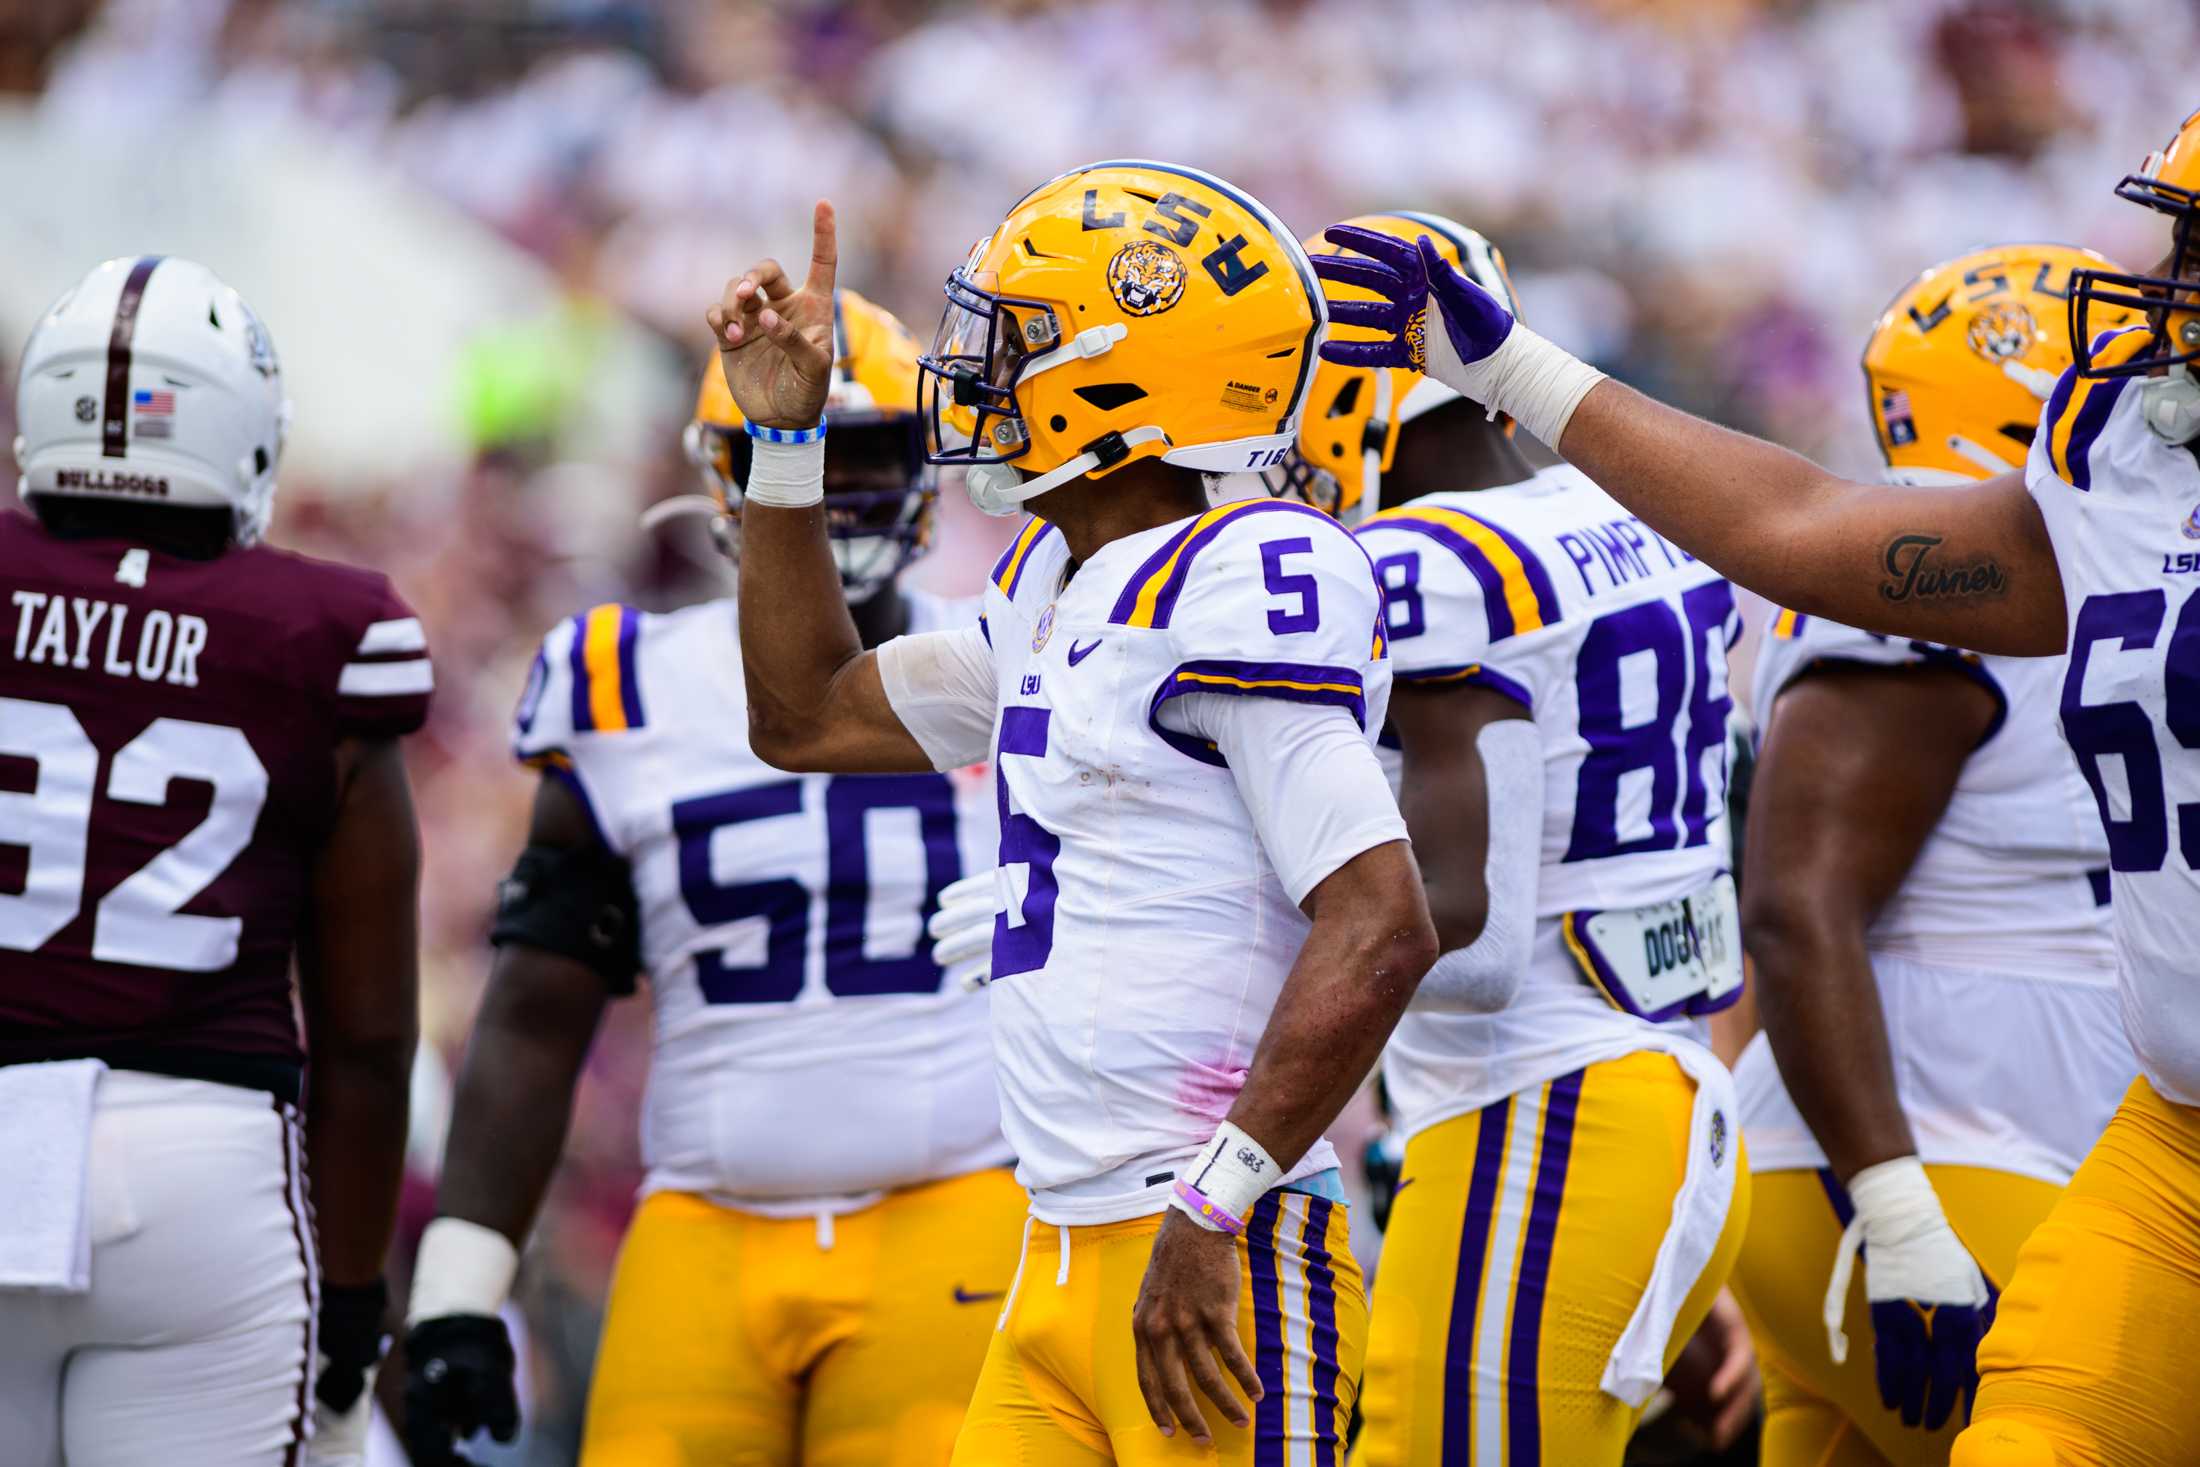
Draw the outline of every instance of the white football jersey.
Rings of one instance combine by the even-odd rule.
[[[2081,380],[2067,370],[2051,396],[2028,460],[2025,478],[2055,547],[2068,615],[2068,655],[2059,701],[2063,734],[2094,796],[2107,836],[2124,1025],[2149,1079],[2167,1099],[2200,1106],[2200,465],[2191,446],[2167,443],[2146,425],[2141,409],[2146,379]],[[2096,343],[2095,361],[2113,365],[2146,346],[2145,328]]]
[[[562,623],[545,638],[517,715],[516,754],[577,791],[607,846],[630,863],[653,1009],[654,1045],[641,1125],[647,1190],[685,1190],[756,1211],[796,1213],[863,1205],[883,1191],[1007,1163],[990,1060],[986,995],[944,980],[923,927],[944,885],[991,862],[994,796],[985,770],[882,776],[789,775],[751,752],[735,603],[721,599],[660,616],[609,604]],[[970,624],[977,606],[910,594],[914,630]]]
[[[2107,847],[2090,793],[2055,724],[2064,667],[2059,659],[1986,656],[1865,632],[1784,609],[1776,614],[1758,653],[1753,700],[1769,725],[1772,703],[1794,679],[1825,663],[1952,667],[1981,682],[2001,705],[2001,714],[1963,766],[1946,809],[1901,884],[1870,924],[1865,937],[1879,981],[1897,1089],[1923,1158],[1933,1164],[1986,1166],[2064,1183],[2105,1124],[2138,1066],[2117,1022]],[[1761,1034],[1735,1066],[1751,1166],[1760,1171],[1822,1167],[1826,1159],[1783,1085]]]
[[[1570,936],[1594,913],[1640,908],[1699,893],[1729,866],[1726,820],[1729,696],[1726,653],[1741,628],[1729,583],[1645,526],[1577,469],[1561,464],[1505,488],[1427,495],[1369,518],[1357,531],[1384,584],[1395,677],[1402,683],[1473,684],[1502,692],[1529,709],[1545,758],[1544,822],[1531,965],[1512,1004],[1496,1014],[1408,1011],[1385,1052],[1383,1071],[1393,1110],[1407,1135],[1575,1069],[1643,1047],[1669,1048],[1701,1041],[1703,1020],[1684,1014],[1654,1025],[1609,1001],[1574,958]],[[1403,757],[1386,750],[1395,783]]]
[[[1166,1205],[1171,1179],[1208,1141],[1236,1098],[1286,976],[1311,926],[1272,863],[1231,772],[1211,745],[1165,727],[1162,709],[1186,693],[1238,694],[1348,708],[1372,742],[1387,707],[1390,669],[1381,647],[1380,598],[1366,557],[1344,529],[1316,510],[1266,499],[1237,503],[1112,542],[1073,570],[1061,533],[1033,519],[1001,561],[986,592],[986,625],[998,693],[997,756],[1006,904],[993,947],[993,1018],[1005,1127],[1042,1221],[1085,1224],[1153,1213]],[[1341,856],[1405,834],[1394,807],[1347,814],[1368,835]],[[1333,1148],[1321,1140],[1280,1181],[1336,1167]],[[1277,812],[1287,822],[1322,821],[1324,790],[1306,788],[1302,806]]]

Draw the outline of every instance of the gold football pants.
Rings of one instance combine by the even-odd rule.
[[[1846,1196],[1829,1171],[1785,1170],[1755,1175],[1750,1230],[1731,1285],[1750,1323],[1765,1381],[1766,1415],[1761,1448],[1761,1467],[1944,1467],[1963,1420],[1958,1414],[1937,1433],[1904,1426],[1898,1413],[1883,1407],[1878,1391],[1864,1269],[1858,1268],[1851,1283],[1844,1328],[1851,1344],[1845,1365],[1833,1365],[1822,1315],[1825,1292],[1849,1209]],[[2044,1181],[1983,1168],[1934,1165],[1927,1169],[1955,1232],[1996,1288],[2008,1287],[2022,1243],[2048,1213],[2062,1189]]]
[[[1618,1467],[1640,1412],[1600,1389],[1606,1363],[1647,1288],[1688,1163],[1696,1086],[1666,1054],[1638,1052],[1585,1068],[1424,1130],[1409,1141],[1374,1288],[1362,1435],[1352,1458],[1357,1467]],[[1668,1368],[1708,1311],[1740,1248],[1750,1208],[1749,1178],[1743,1167],[1716,1251],[1683,1302],[1665,1353]]]
[[[2134,1081],[2113,1119],[2047,1217],[2023,1245],[1991,1330],[1979,1349],[1981,1385],[1972,1424],[1956,1442],[1951,1467],[2163,1467],[2200,1461],[2200,1395],[2188,1368],[2200,1317],[2200,1111],[2167,1101],[2142,1077]]]
[[[992,1169],[892,1193],[874,1206],[833,1218],[828,1248],[816,1218],[774,1219],[724,1208],[695,1195],[662,1191],[645,1198],[621,1247],[588,1405],[581,1462],[593,1467],[944,1467],[1012,1274],[1028,1199],[1006,1169]]]
[[[1014,1295],[992,1340],[953,1460],[955,1467],[1159,1467],[1163,1464],[1206,1464],[1210,1467],[1337,1467],[1364,1357],[1367,1314],[1360,1272],[1348,1245],[1346,1207],[1301,1193],[1274,1190],[1256,1206],[1241,1244],[1239,1326],[1265,1390],[1248,1428],[1233,1427],[1211,1403],[1202,1406],[1214,1443],[1202,1449],[1183,1430],[1164,1438],[1148,1413],[1137,1380],[1131,1317],[1163,1214],[1102,1225],[1063,1228],[1033,1220]]]

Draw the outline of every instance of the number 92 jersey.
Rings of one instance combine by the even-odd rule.
[[[655,1040],[641,1128],[647,1191],[689,1191],[753,1211],[793,1214],[862,1205],[883,1191],[1004,1164],[983,992],[966,992],[933,962],[924,923],[944,885],[987,862],[994,839],[993,796],[983,768],[898,776],[790,775],[767,765],[750,750],[735,603],[722,599],[660,616],[608,604],[562,623],[545,638],[517,713],[516,755],[577,792],[606,846],[629,863],[641,920],[640,947],[651,984]],[[970,624],[976,605],[909,595],[914,628]]]
[[[1161,1211],[1174,1173],[1207,1142],[1237,1096],[1285,979],[1311,927],[1297,902],[1345,859],[1405,835],[1370,753],[1390,692],[1377,593],[1366,556],[1334,520],[1305,506],[1255,499],[1114,540],[1073,570],[1062,534],[1032,519],[998,566],[986,596],[990,672],[996,687],[1005,910],[995,929],[993,1022],[1006,1125],[1038,1218],[1061,1224],[1102,1223]],[[1223,755],[1171,706],[1200,694],[1255,717],[1286,708],[1290,729],[1335,726],[1302,703],[1349,713],[1375,803],[1334,793],[1355,788],[1341,769],[1328,790],[1307,779],[1256,817]],[[1279,1183],[1336,1166],[1334,1150],[1322,1140]]]
[[[2200,848],[2200,468],[2191,445],[2170,444],[2148,427],[2142,407],[2167,379],[2080,379],[2067,370],[2051,394],[2026,464],[2026,484],[2045,521],[2060,572],[2070,630],[2059,708],[2062,732],[2097,803],[2108,844],[2114,930],[2125,1027],[2148,1079],[2164,1096],[2186,1106],[2200,1105]],[[2150,346],[2149,328],[2133,327],[2094,342],[2095,363],[2117,366]]]
[[[1702,895],[1726,867],[1727,649],[1740,632],[1730,585],[1654,533],[1576,469],[1560,464],[1506,488],[1426,495],[1367,519],[1356,531],[1384,583],[1395,676],[1402,685],[1474,685],[1500,692],[1528,709],[1545,755],[1544,819],[1531,964],[1513,1004],[1495,1015],[1408,1011],[1386,1052],[1384,1074],[1391,1099],[1408,1134],[1597,1060],[1700,1036],[1695,1016],[1731,1000],[1731,992],[1653,1025],[1605,995],[1577,955],[1593,919]],[[1403,758],[1385,750],[1394,783]]]

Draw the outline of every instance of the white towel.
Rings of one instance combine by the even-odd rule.
[[[1732,1079],[1725,1067],[1706,1049],[1678,1036],[1660,1035],[1636,1048],[1668,1052],[1696,1084],[1688,1163],[1648,1286],[1610,1356],[1600,1384],[1604,1393],[1640,1408],[1663,1382],[1665,1353],[1681,1308],[1710,1263],[1726,1226],[1741,1162],[1740,1129]]]
[[[7,1159],[0,1186],[0,1287],[56,1293],[84,1293],[90,1288],[91,1213],[88,1163],[95,1092],[106,1064],[95,1059],[0,1066],[0,1156]]]

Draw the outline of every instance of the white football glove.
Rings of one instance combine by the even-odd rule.
[[[1997,1294],[1952,1228],[1919,1158],[1909,1155],[1866,1168],[1853,1176],[1846,1189],[1856,1211],[1841,1240],[1823,1310],[1834,1364],[1845,1362],[1848,1342],[1841,1327],[1857,1252],[1865,1249],[1866,1292],[1873,1326],[1876,1374],[1884,1406],[1900,1414],[1905,1425],[1936,1432],[1960,1404],[1965,1420],[1977,1385],[1976,1350],[1993,1317]]]
[[[1001,909],[999,875],[997,866],[957,880],[942,889],[939,907],[927,921],[927,931],[933,941],[933,958],[944,970],[961,970],[957,975],[961,988],[974,991],[990,981],[990,956],[996,918]]]

